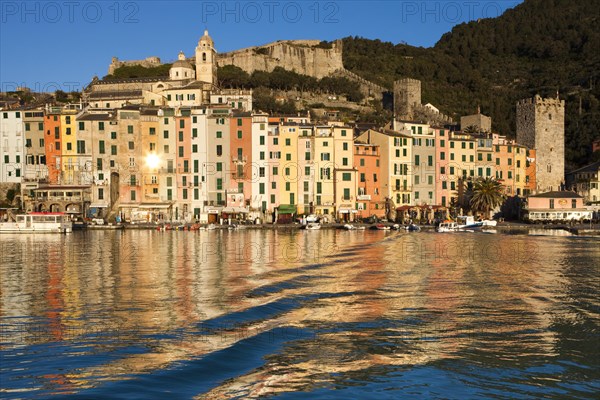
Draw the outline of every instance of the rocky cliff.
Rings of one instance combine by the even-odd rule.
[[[342,56],[342,44],[340,40],[322,46],[318,40],[291,40],[287,41],[279,41],[262,46],[247,48],[217,55],[217,66],[234,65],[249,73],[259,70],[271,72],[275,67],[280,67],[318,78],[322,78],[331,74],[338,70],[343,69]]]

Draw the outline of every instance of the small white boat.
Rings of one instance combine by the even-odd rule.
[[[441,223],[440,223],[437,228],[437,232],[454,232],[460,230],[459,226],[456,222],[452,221],[445,221]]]
[[[303,228],[307,230],[319,230],[321,227],[322,226],[318,223],[309,223],[303,226]]]
[[[371,229],[378,230],[389,230],[391,229],[390,226],[389,226],[382,224],[376,224],[371,227]]]
[[[343,227],[343,229],[348,230],[356,230],[356,227],[354,225],[350,224],[345,224]]]
[[[63,213],[37,212],[26,214],[20,214],[16,216],[14,221],[0,222],[0,233],[70,233],[73,229],[73,224],[68,215]]]
[[[417,225],[413,224],[410,224],[405,227],[406,232],[407,231],[412,232],[418,232],[422,229]]]
[[[210,225],[209,223],[208,227],[207,225],[205,229],[208,230],[215,230],[216,228],[216,226],[215,225],[211,223]]]

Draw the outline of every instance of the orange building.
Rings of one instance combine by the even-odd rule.
[[[374,215],[378,217],[384,217],[385,211],[385,203],[382,199],[380,185],[381,179],[380,156],[380,147],[376,144],[369,144],[358,142],[354,142],[354,167],[357,171],[357,202],[356,206],[359,218],[365,218]]]
[[[61,173],[62,164],[61,161],[62,152],[61,145],[61,134],[60,136],[61,124],[60,111],[49,111],[44,118],[45,144],[46,161],[48,169],[48,179],[50,184],[59,184]]]
[[[242,194],[247,205],[251,199],[252,193],[252,118],[251,112],[244,112],[242,113],[235,113],[230,120],[230,150],[231,158],[228,171],[231,175],[229,193],[235,193]]]

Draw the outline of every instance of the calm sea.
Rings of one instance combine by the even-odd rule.
[[[443,234],[370,231],[297,231],[248,229],[236,231],[181,232],[133,231],[92,231],[61,235],[0,235],[0,398],[22,398],[74,396],[81,398],[253,398],[265,396],[283,398],[452,398],[597,398],[600,391],[600,240],[592,238],[472,233]]]

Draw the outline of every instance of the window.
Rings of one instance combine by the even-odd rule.
[[[430,155],[428,157],[428,166],[433,166],[433,157],[434,156]]]
[[[350,189],[348,188],[344,188],[343,193],[343,199],[346,200],[350,200]]]
[[[128,144],[128,149],[130,150],[134,150],[134,143],[133,141],[129,141]]]
[[[348,158],[342,158],[342,165],[344,166],[348,166]]]
[[[116,140],[117,138],[117,132],[111,132],[111,139]]]
[[[440,152],[440,160],[445,160],[445,152]]]
[[[286,182],[285,186],[285,190],[288,191],[290,191],[290,182]]]
[[[278,176],[278,167],[276,167],[274,166],[272,170],[272,175],[276,176],[277,174]]]
[[[105,128],[104,122],[99,122],[98,127],[99,130],[103,131]]]
[[[347,136],[346,130],[341,130],[341,136]]]
[[[346,151],[348,150],[348,144],[349,143],[345,142],[343,144],[343,150]]]
[[[366,182],[365,173],[360,173],[360,182],[365,182],[365,180]]]
[[[128,125],[127,130],[128,134],[133,134],[133,127],[132,125]]]
[[[169,137],[169,132],[168,130],[164,130],[163,133],[163,137],[164,139],[168,139]]]
[[[311,153],[309,152],[305,152],[305,160],[310,161],[311,157]]]
[[[216,152],[217,156],[222,156],[222,145],[217,145],[216,148]]]
[[[359,162],[360,166],[363,167],[365,166],[365,161],[362,157]]]
[[[242,126],[242,120],[243,119],[239,118],[237,120],[237,126]]]
[[[78,140],[76,144],[77,146],[77,154],[85,154],[86,151],[85,146],[85,141],[83,140]]]
[[[291,144],[291,140],[290,138],[286,138],[285,140],[285,144],[286,146],[290,146]]]
[[[419,155],[415,155],[415,164],[416,166],[420,166],[420,157]]]
[[[342,180],[345,181],[351,181],[351,173],[343,173],[342,176]]]
[[[259,183],[259,194],[265,194],[265,184],[263,183]]]
[[[130,193],[130,200],[132,201],[136,201],[136,192],[135,190],[131,190]]]
[[[260,136],[259,139],[259,144],[261,145],[265,145],[265,136]]]
[[[550,199],[549,202],[549,207],[550,209],[554,209],[554,199]]]
[[[223,189],[223,185],[222,178],[217,178],[216,182],[216,186],[217,190],[221,190]]]
[[[222,138],[222,131],[216,131],[216,138]]]

